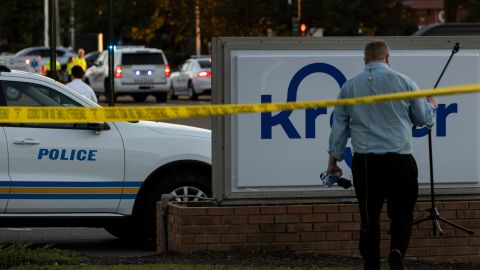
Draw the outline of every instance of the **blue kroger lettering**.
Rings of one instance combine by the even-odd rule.
[[[305,66],[295,73],[289,84],[287,92],[287,98],[286,102],[293,102],[297,101],[297,94],[300,83],[308,76],[314,73],[324,73],[335,79],[338,84],[340,89],[346,81],[346,78],[339,69],[329,64],[323,63],[314,63]],[[261,113],[261,139],[272,139],[272,127],[279,125],[290,139],[300,139],[302,138],[292,122],[289,118],[293,111],[282,111],[274,115],[270,112]],[[446,137],[446,127],[447,117],[453,113],[458,113],[458,107],[457,103],[447,104],[439,104],[436,115],[436,135],[442,137]],[[305,138],[313,140],[316,136],[316,126],[315,122],[317,117],[323,114],[327,114],[327,108],[318,108],[314,109],[309,109],[305,110]],[[428,131],[427,127],[419,128],[413,130],[413,137],[422,137],[427,135]],[[353,156],[352,151],[350,147],[346,147],[344,152],[345,154],[345,161],[350,168]],[[261,95],[261,103],[272,103],[272,95]],[[333,123],[333,112],[330,116],[330,128]]]
[[[61,160],[70,161],[74,160],[83,161],[87,160],[88,161],[96,161],[96,154],[98,150],[74,149],[64,149],[50,148],[52,149],[44,148],[40,148],[38,152],[37,159],[40,160],[48,158],[50,160]]]
[[[314,63],[305,66],[298,71],[292,78],[288,87],[287,98],[287,102],[293,102],[297,101],[297,94],[300,83],[308,76],[314,73],[324,73],[334,78],[337,82],[340,88],[345,83],[346,79],[344,75],[334,66],[324,63]],[[301,139],[300,135],[289,118],[292,112],[293,111],[282,111],[274,115],[270,112],[261,113],[261,139],[272,139],[272,126],[280,125],[290,139]],[[315,138],[315,119],[322,114],[327,114],[327,108],[319,108],[315,109],[306,109],[306,138]],[[261,95],[261,103],[271,103],[272,99],[271,95]]]
[[[439,137],[446,137],[446,122],[448,115],[449,115],[453,113],[458,113],[458,107],[457,103],[453,103],[446,106],[446,104],[439,104],[437,109],[436,116],[436,135]],[[413,137],[422,137],[427,135],[428,134],[428,130],[427,126],[422,128],[417,128],[413,130]]]

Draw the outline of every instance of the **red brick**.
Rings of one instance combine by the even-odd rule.
[[[168,211],[170,214],[177,215],[178,211],[178,207],[175,205],[170,205],[169,203]],[[160,202],[159,203],[160,205]]]
[[[359,212],[359,208],[357,204],[343,204],[339,206],[339,212],[345,213],[346,212],[351,213],[355,213]]]
[[[210,225],[221,224],[221,218],[218,216],[205,216],[201,217],[195,217],[194,222],[195,225]]]
[[[471,201],[473,202],[469,202],[469,209],[475,210],[479,210],[480,208],[480,201]]]
[[[286,224],[260,224],[260,232],[264,233],[275,232],[286,232]]]
[[[206,227],[204,226],[183,226],[179,228],[179,232],[182,234],[187,235],[197,234],[201,234],[205,233],[206,229]]]
[[[337,222],[341,221],[342,222],[349,221],[353,221],[353,217],[351,213],[340,213],[334,214],[336,213],[330,213],[332,214],[328,214],[327,217],[328,222]]]
[[[247,242],[252,243],[270,243],[274,242],[274,235],[272,234],[249,234],[251,235],[247,235]]]
[[[328,241],[335,240],[352,240],[352,234],[349,232],[329,232],[331,233],[326,233],[326,238]]]
[[[312,209],[313,209],[312,205],[291,205],[287,207],[287,213],[292,214],[305,214],[312,213]]]
[[[312,231],[312,224],[308,223],[293,223],[291,224],[287,224],[287,232],[305,232]]]
[[[295,244],[291,244],[287,245],[287,250],[292,251],[311,251],[312,249],[312,243],[299,243]]]
[[[181,207],[183,208],[179,208],[178,214],[181,216],[201,216],[206,215],[206,208],[202,207]]]
[[[335,213],[339,212],[339,206],[336,204],[319,204],[317,205],[313,205],[313,213]]]
[[[205,232],[208,234],[219,234],[223,233],[224,227],[223,225],[209,225],[205,226],[201,226],[205,228]]]
[[[260,232],[260,229],[258,225],[222,225],[223,229],[223,233],[255,233]]]
[[[181,216],[183,217],[178,217],[178,219],[175,219],[175,223],[176,222],[180,225],[195,225],[196,223],[196,218],[191,216]]]
[[[207,208],[207,215],[213,215],[215,216],[219,215],[224,216],[230,216],[235,214],[235,209],[232,207],[214,207],[212,208]]]
[[[335,250],[339,248],[339,241],[322,241],[320,242],[314,242],[312,246],[313,250],[320,251],[324,251]]]
[[[220,234],[204,234],[202,235],[195,235],[194,238],[194,243],[199,244],[206,244],[213,243],[211,244],[220,243]]]
[[[273,223],[274,219],[273,215],[259,215],[255,216],[248,216],[248,223],[251,224],[269,224]]]
[[[217,252],[229,252],[233,250],[233,248],[232,244],[210,244],[207,246],[207,250]]]
[[[274,215],[275,223],[297,223],[301,221],[301,218],[299,214],[288,214],[286,215]]]
[[[192,236],[181,236],[175,241],[177,241],[181,244],[193,244],[194,242],[194,237]]]
[[[342,222],[340,223],[339,224],[339,231],[352,231],[359,230],[360,226],[358,222]]]
[[[245,243],[247,238],[245,234],[225,234],[221,235],[221,243]]]
[[[300,234],[298,233],[276,233],[275,236],[275,241],[278,242],[296,242],[300,241]]]
[[[338,231],[338,223],[314,223],[313,226],[313,231],[320,231],[333,232]]]
[[[286,212],[286,206],[262,206],[260,209],[260,213],[263,214],[285,214]]]
[[[255,206],[243,206],[239,207],[236,207],[235,210],[235,215],[258,215],[260,212],[259,207]]]
[[[444,209],[449,210],[464,210],[468,209],[468,202],[444,202]]]
[[[302,214],[301,217],[302,222],[325,222],[326,220],[326,214]]]
[[[225,216],[221,217],[221,223],[224,224],[228,225],[235,224],[247,224],[247,216]]]
[[[461,219],[479,219],[480,217],[480,211],[476,210],[461,210],[457,211],[457,217]],[[441,214],[443,217],[442,213]]]
[[[180,253],[191,253],[201,251],[203,251],[207,249],[207,245],[205,244],[194,244],[192,245],[182,245],[178,247],[177,251]]]
[[[324,232],[304,232],[300,234],[301,238],[301,241],[313,241],[311,242],[318,241],[322,241],[326,239],[326,233]]]

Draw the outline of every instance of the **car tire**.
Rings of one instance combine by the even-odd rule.
[[[134,102],[145,102],[146,99],[148,95],[146,94],[134,94],[135,95],[132,95],[134,100],[136,101]]]
[[[159,93],[155,94],[156,100],[157,102],[162,103],[166,103],[167,101],[167,92],[162,92],[164,93]]]
[[[187,88],[188,93],[188,96],[190,100],[196,100],[198,99],[198,95],[196,93],[192,83],[190,81],[188,84],[188,90]]]
[[[163,180],[165,181],[160,181],[156,184],[148,195],[147,200],[147,204],[145,208],[146,212],[146,220],[147,232],[151,239],[156,239],[156,202],[161,200],[163,194],[179,195],[184,197],[178,197],[173,200],[180,201],[197,201],[203,198],[211,197],[212,192],[211,181],[211,176],[207,176],[197,171],[191,170],[192,171],[183,170],[181,171],[176,171],[170,172]],[[199,196],[197,199],[192,196]]]

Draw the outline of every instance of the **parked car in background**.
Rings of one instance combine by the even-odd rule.
[[[46,74],[46,65],[50,60],[50,48],[46,47],[30,47],[19,51],[10,58],[7,66],[12,69],[26,71],[34,73],[42,74]],[[56,56],[57,60],[61,65],[63,70],[65,68],[69,57],[75,57],[77,56],[74,52],[69,49],[61,47],[56,47]]]
[[[84,56],[84,57],[86,61],[87,65],[87,67],[91,67],[94,63],[98,57],[100,53],[100,51],[92,51],[88,53]]]
[[[480,36],[480,23],[445,23],[443,24],[434,24],[424,27],[413,34],[415,36]]]
[[[178,71],[173,72],[171,78],[172,82],[170,92],[170,99],[176,99],[180,95],[187,95],[192,100],[197,99],[199,95],[211,94],[211,58],[208,56],[202,56],[200,57],[193,57],[187,60],[180,66]]]
[[[166,102],[168,91],[170,88],[170,67],[166,58],[162,50],[154,48],[146,48],[142,46],[132,46],[130,47],[118,47],[114,49],[114,78],[115,96],[127,95],[131,95],[136,102],[142,102],[146,100],[147,96],[151,94],[156,97],[157,102]],[[93,65],[87,69],[85,76],[85,81],[93,88],[97,95],[105,94],[109,84],[108,61],[108,51],[102,51]]]

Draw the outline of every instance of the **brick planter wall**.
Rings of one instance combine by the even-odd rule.
[[[167,228],[168,232],[168,251],[187,253],[199,251],[220,251],[224,252],[265,250],[266,251],[315,251],[335,255],[358,256],[359,222],[360,218],[357,204],[328,204],[261,206],[236,206],[220,207],[205,203],[191,203],[187,205],[170,202],[168,208]],[[414,257],[422,260],[445,261],[480,262],[480,201],[462,201],[460,202],[438,202],[436,206],[442,217],[468,228],[476,233],[472,236],[445,223],[441,222],[445,235],[432,237],[432,222],[428,221],[414,226],[407,257]],[[387,256],[389,244],[389,236],[387,232],[389,225],[385,204],[381,219],[382,233],[382,256]],[[426,218],[430,202],[419,202],[414,213],[415,219]],[[162,219],[158,209],[158,252],[164,252]]]

